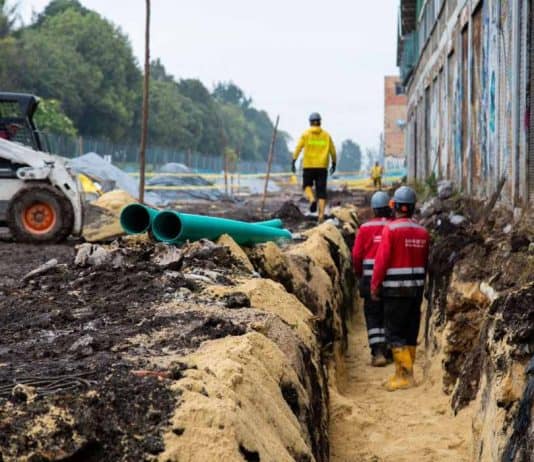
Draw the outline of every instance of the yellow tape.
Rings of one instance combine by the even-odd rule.
[[[219,186],[215,185],[197,186],[192,185],[184,186],[170,186],[156,185],[151,186],[146,186],[144,190],[152,190],[156,191],[163,190],[174,190],[178,191],[183,190],[192,190],[213,189],[225,189]]]
[[[148,178],[157,177],[193,177],[214,178],[224,178],[224,173],[170,173],[152,172],[148,172],[144,175]],[[255,178],[266,177],[267,173],[228,173],[227,177]],[[289,177],[294,174],[291,172],[276,172],[270,174],[270,177]],[[337,172],[336,175],[349,176],[354,176],[361,175],[361,172]],[[129,175],[138,177],[140,172],[131,172]]]
[[[195,173],[163,173],[152,172],[144,174],[146,178],[156,177],[191,177],[214,178],[223,178],[225,177],[224,173],[217,174],[209,173],[211,174]],[[246,174],[228,173],[228,178],[235,177],[247,178],[251,178],[266,177],[267,173]],[[291,176],[292,172],[284,173],[276,172],[278,173],[271,173],[270,176],[273,177],[278,177]],[[137,177],[140,175],[137,171],[132,173],[129,173],[129,175]]]

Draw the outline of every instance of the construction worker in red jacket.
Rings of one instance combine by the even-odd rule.
[[[375,256],[379,246],[384,226],[392,220],[393,216],[389,203],[390,199],[387,193],[380,191],[374,194],[371,199],[371,204],[375,217],[361,225],[356,236],[352,252],[353,264],[356,276],[360,279],[359,287],[361,296],[364,300],[364,311],[368,334],[368,340],[371,353],[371,365],[375,367],[382,367],[386,365],[390,356],[390,352],[386,344],[384,324],[384,311],[382,301],[375,301],[371,299],[370,286],[374,266]]]
[[[413,372],[420,321],[420,309],[424,291],[430,240],[428,231],[412,219],[416,202],[416,194],[411,188],[404,186],[396,191],[393,197],[396,219],[384,227],[381,242],[375,258],[375,262],[371,284],[371,296],[375,301],[383,299],[385,320],[386,340],[392,349],[396,369],[395,373],[386,383],[386,389],[390,391],[415,387]]]

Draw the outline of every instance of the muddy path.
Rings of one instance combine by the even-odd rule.
[[[370,368],[370,359],[362,310],[358,307],[356,317],[351,327],[349,338],[349,347],[344,359],[344,369],[338,373],[337,389],[331,390],[331,423],[330,427],[331,449],[331,462],[466,462],[470,460],[471,448],[471,416],[468,408],[454,417],[450,409],[449,398],[442,393],[439,374],[440,364],[425,364],[423,346],[419,346],[415,374],[419,386],[414,389],[389,393],[382,388],[382,384],[393,372],[393,365],[383,368]]]

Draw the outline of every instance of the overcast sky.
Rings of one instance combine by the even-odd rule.
[[[169,72],[178,78],[198,78],[211,89],[216,82],[232,80],[250,96],[258,108],[266,109],[273,120],[280,113],[281,127],[295,138],[290,145],[295,144],[302,130],[307,127],[307,118],[310,112],[317,111],[323,115],[323,126],[331,133],[337,145],[347,138],[351,138],[365,147],[377,147],[379,136],[383,128],[383,76],[396,73],[397,0],[269,0],[196,0],[190,1],[152,0],[152,58],[160,57]],[[135,53],[141,63],[144,50],[144,0],[81,0],[82,5],[97,11],[117,25],[130,37]],[[32,12],[40,12],[49,0],[21,0],[25,21],[30,20]]]

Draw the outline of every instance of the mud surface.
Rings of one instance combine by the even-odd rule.
[[[415,365],[415,376],[419,386],[412,389],[393,393],[387,392],[382,385],[394,371],[393,365],[382,368],[373,368],[370,364],[370,353],[367,343],[367,334],[361,306],[350,330],[348,351],[343,360],[343,367],[339,367],[336,385],[330,392],[331,434],[331,462],[346,462],[350,461],[367,462],[467,462],[471,460],[470,428],[471,424],[469,413],[465,411],[455,417],[450,410],[448,397],[441,392],[439,364],[431,373],[423,374],[425,368],[423,347],[418,348],[418,358]]]
[[[267,196],[264,209],[262,212],[262,196],[252,196],[242,199],[221,201],[216,203],[206,202],[201,205],[202,213],[217,216],[251,222],[266,220],[273,218],[282,218],[285,227],[294,232],[310,229],[317,224],[317,214],[309,214],[309,205],[299,192]],[[328,199],[327,218],[332,217],[328,212],[330,208],[345,205],[354,205],[364,207],[369,203],[371,193],[364,191],[353,190],[355,191],[328,191]],[[175,205],[180,211],[191,213],[199,213],[199,205],[184,204]]]
[[[117,252],[121,257],[119,266],[80,267],[73,265],[74,249],[70,246],[36,247],[2,244],[0,252],[22,262],[10,265],[10,277],[1,279],[0,318],[0,407],[3,415],[0,432],[0,452],[7,461],[33,454],[33,460],[142,460],[163,450],[160,432],[180,398],[166,386],[174,379],[180,378],[180,364],[174,374],[137,376],[135,371],[151,368],[143,358],[156,351],[171,350],[177,354],[184,354],[195,349],[205,340],[246,333],[247,326],[207,312],[191,310],[172,314],[157,312],[154,306],[198,290],[199,283],[183,275],[193,267],[198,274],[204,267],[218,266],[221,279],[225,273],[236,274],[244,270],[221,247],[212,246],[202,252],[200,245],[192,246],[179,262],[174,262],[174,271],[150,261],[155,247],[150,243],[133,246],[119,244]],[[125,339],[162,330],[168,325],[183,326],[181,335],[169,338],[161,335],[159,343],[147,346],[126,343]],[[53,257],[62,263],[46,273],[26,280],[21,279],[27,272]],[[32,429],[42,419],[43,429]]]
[[[60,264],[71,263],[74,259],[75,251],[73,243],[58,245],[36,245],[22,244],[0,240],[0,296],[2,290],[16,285],[27,273],[51,259],[56,258]]]

